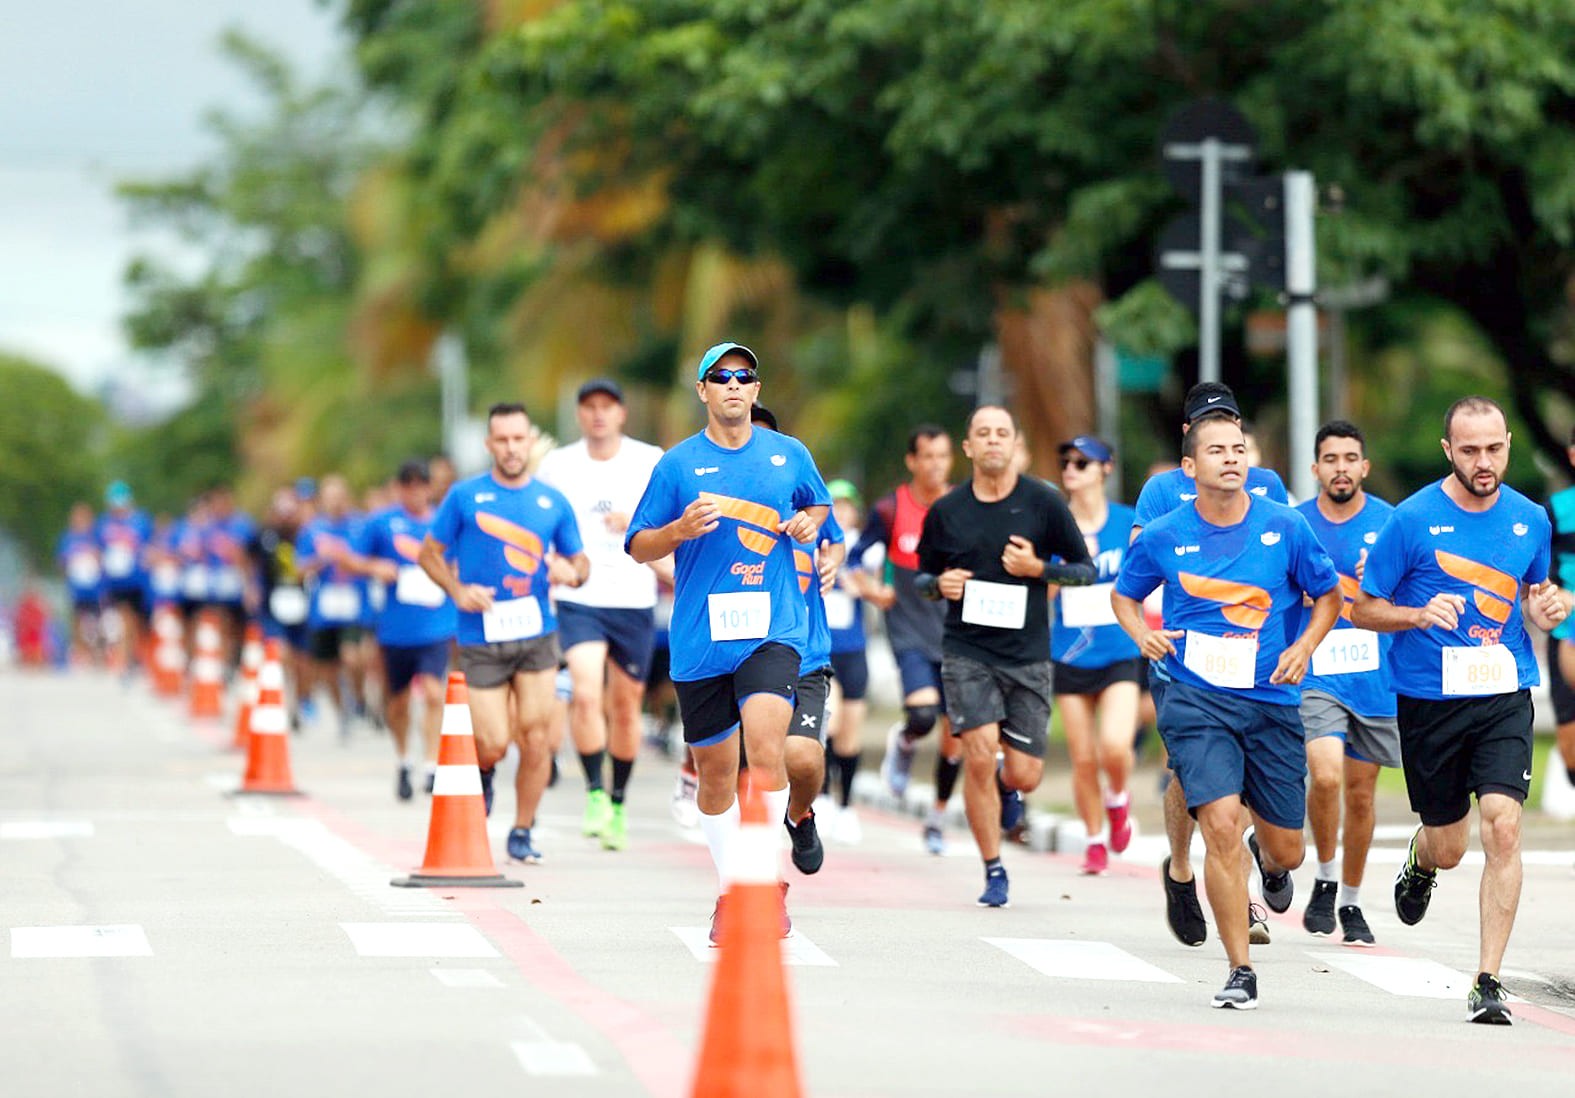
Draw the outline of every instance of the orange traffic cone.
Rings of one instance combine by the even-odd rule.
[[[241,655],[241,689],[232,743],[233,749],[244,750],[248,749],[252,714],[258,700],[257,675],[263,660],[263,645],[261,629],[255,622],[247,625]]]
[[[195,631],[194,657],[191,663],[191,685],[189,701],[189,714],[194,718],[219,718],[222,714],[223,669],[221,635],[214,611],[204,610],[199,615]]]
[[[152,681],[156,694],[165,697],[179,697],[182,691],[186,662],[182,620],[178,611],[164,603],[155,610],[153,622],[153,658]]]
[[[240,792],[290,795],[298,793],[293,784],[289,754],[288,720],[283,700],[284,678],[277,640],[269,639],[264,642],[264,656],[257,676],[258,700],[251,714],[247,761]]]
[[[427,844],[422,866],[408,877],[394,879],[390,884],[401,887],[523,887],[523,882],[498,874],[491,854],[486,828],[486,817],[465,678],[461,672],[451,672],[448,679],[438,762],[431,803]]]
[[[763,797],[751,789],[743,799],[741,824],[730,860],[730,877],[701,1050],[692,1093],[695,1098],[797,1098],[801,1093],[786,977],[781,954],[783,903],[778,871],[779,824],[776,828],[767,820]]]

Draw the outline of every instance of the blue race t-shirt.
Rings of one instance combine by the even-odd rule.
[[[100,551],[97,538],[91,530],[81,531],[66,530],[57,543],[56,557],[65,579],[72,601],[79,604],[96,601],[100,597],[103,587],[103,572]]]
[[[1383,526],[1395,509],[1392,505],[1366,492],[1362,510],[1344,522],[1331,522],[1319,509],[1316,497],[1295,508],[1304,516],[1336,567],[1344,601],[1339,618],[1318,648],[1302,684],[1303,689],[1316,689],[1329,693],[1358,716],[1373,718],[1393,718],[1396,713],[1395,696],[1386,676],[1393,634],[1357,629],[1349,619],[1357,590],[1356,568],[1363,550],[1371,551]],[[1304,608],[1302,629],[1310,619],[1311,610]]]
[[[831,504],[829,492],[806,447],[791,437],[758,428],[736,451],[715,443],[701,431],[670,450],[659,461],[625,535],[625,552],[635,534],[676,521],[691,502],[705,497],[721,509],[718,529],[680,544],[675,551],[675,595],[671,626],[671,676],[674,681],[691,681],[732,674],[747,657],[768,642],[784,643],[805,655],[807,613],[790,538],[778,532],[779,525],[803,507]]]
[[[429,578],[417,562],[421,546],[432,525],[432,516],[415,516],[398,505],[372,515],[361,528],[356,548],[362,556],[395,564],[398,576],[377,619],[376,635],[380,644],[396,647],[417,647],[451,640],[457,633],[457,609],[444,590]]]
[[[1391,650],[1390,681],[1397,694],[1427,699],[1511,692],[1539,684],[1539,669],[1520,612],[1520,585],[1546,581],[1549,573],[1551,529],[1546,510],[1512,488],[1501,486],[1499,499],[1485,512],[1466,511],[1449,498],[1438,481],[1401,502],[1381,531],[1367,559],[1361,590],[1401,607],[1422,607],[1438,593],[1455,593],[1466,599],[1456,630],[1410,628],[1396,632]],[[1458,651],[1490,647],[1490,653]],[[1513,675],[1506,663],[1513,656]]]
[[[243,601],[246,577],[244,569],[250,566],[245,550],[255,535],[255,525],[244,513],[236,512],[224,518],[210,521],[203,530],[203,549],[208,572],[210,597],[215,603],[238,604]]]
[[[856,559],[850,554],[839,572],[832,590],[824,596],[832,655],[864,651],[867,647],[862,599],[855,596],[843,583],[844,573],[853,569],[864,569],[863,559]],[[868,551],[884,557],[884,549],[872,549]],[[860,535],[850,539],[854,543],[860,542]],[[845,543],[849,540],[844,530]]]
[[[307,624],[310,629],[319,630],[359,625],[366,596],[359,576],[336,563],[320,567],[310,581],[311,593]],[[301,531],[296,540],[296,564],[304,571],[309,571],[324,561],[354,548],[359,523],[350,514],[336,520],[325,514],[312,519]]]
[[[1115,620],[1110,605],[1110,596],[1129,542],[1134,513],[1133,509],[1121,503],[1109,503],[1105,522],[1095,534],[1085,536],[1097,570],[1096,584],[1086,587],[1060,589],[1052,605],[1051,634],[1051,658],[1058,662],[1090,669],[1107,667],[1119,661],[1139,658],[1140,652],[1136,644]]]
[[[1193,505],[1181,507],[1146,526],[1128,550],[1115,584],[1117,593],[1140,601],[1163,582],[1167,589],[1164,628],[1188,632],[1174,641],[1177,653],[1164,659],[1165,671],[1174,680],[1267,703],[1294,706],[1299,703],[1299,686],[1269,681],[1283,651],[1300,635],[1302,595],[1318,598],[1338,587],[1338,577],[1332,562],[1301,515],[1288,506],[1254,496],[1242,521],[1225,527],[1205,522]]]
[[[101,552],[105,587],[109,592],[123,592],[141,589],[145,583],[145,562],[142,554],[153,533],[152,523],[146,512],[133,511],[123,515],[109,513],[100,517],[96,526],[96,535]]]
[[[1178,468],[1150,477],[1143,486],[1135,507],[1134,525],[1145,527],[1160,517],[1197,498],[1195,479],[1188,476],[1182,469]],[[1267,468],[1254,466],[1248,468],[1245,484],[1247,492],[1255,498],[1265,498],[1284,505],[1289,501],[1284,484],[1277,473]]]
[[[487,614],[459,611],[457,640],[464,646],[541,637],[557,630],[549,592],[546,557],[549,550],[567,558],[583,552],[583,543],[571,503],[556,489],[534,478],[515,488],[500,484],[490,471],[453,485],[434,517],[430,533],[456,563],[460,582],[493,588],[494,607]]]
[[[1564,590],[1575,590],[1575,486],[1556,492],[1546,503],[1552,524],[1552,547],[1551,576]],[[1575,637],[1575,615],[1570,615],[1557,625],[1551,633],[1556,639],[1563,640]]]
[[[820,589],[819,575],[814,555],[795,544],[793,550],[798,581],[806,602],[806,642],[801,657],[800,676],[829,666],[832,649],[832,637],[824,598]],[[817,546],[845,544],[845,534],[829,512],[817,538]]]

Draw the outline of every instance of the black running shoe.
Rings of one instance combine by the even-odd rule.
[[[1239,966],[1232,970],[1223,989],[1214,996],[1211,1005],[1215,1008],[1224,1008],[1240,1010],[1250,1010],[1258,1008],[1255,970],[1248,966]]]
[[[791,839],[791,858],[794,866],[806,875],[814,874],[822,867],[824,856],[824,846],[819,836],[814,813],[812,809],[795,825],[784,822]]]
[[[1246,841],[1260,873],[1262,894],[1265,904],[1276,913],[1283,913],[1291,907],[1294,891],[1294,883],[1289,871],[1282,870],[1276,873],[1271,873],[1265,869],[1260,849],[1255,834],[1249,834]]]
[[[1207,925],[1198,899],[1196,878],[1184,883],[1173,880],[1170,875],[1171,859],[1167,856],[1161,865],[1161,875],[1165,893],[1167,922],[1173,934],[1182,944],[1195,947],[1203,944],[1207,938]]]
[[[494,768],[486,768],[479,771],[484,803],[484,815],[490,816],[494,800],[493,790]]]
[[[1422,870],[1416,863],[1416,838],[1420,831],[1413,835],[1409,846],[1407,859],[1396,877],[1394,889],[1396,912],[1401,921],[1407,925],[1415,925],[1420,922],[1427,912],[1431,897],[1431,893],[1437,882],[1437,870]]]
[[[1335,907],[1338,890],[1338,882],[1326,880],[1314,880],[1313,892],[1305,912],[1303,920],[1304,928],[1311,934],[1323,936],[1332,935],[1336,928]]]
[[[1506,1003],[1506,995],[1502,986],[1495,977],[1487,973],[1481,973],[1468,994],[1468,1008],[1469,1020],[1474,1023],[1498,1025],[1512,1025],[1511,1012]]]
[[[399,800],[410,800],[413,795],[413,788],[410,778],[409,766],[403,766],[399,768],[396,791]]]
[[[1359,907],[1355,905],[1347,905],[1339,908],[1338,915],[1343,932],[1343,944],[1352,947],[1371,947],[1375,945],[1375,938]]]

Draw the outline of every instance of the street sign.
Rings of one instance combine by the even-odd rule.
[[[1204,98],[1185,105],[1170,116],[1161,132],[1159,145],[1166,178],[1178,192],[1195,201],[1201,186],[1201,158],[1187,150],[1200,146],[1205,139],[1213,138],[1227,151],[1223,153],[1222,183],[1242,174],[1250,165],[1257,149],[1257,135],[1245,117],[1230,104],[1217,98]]]

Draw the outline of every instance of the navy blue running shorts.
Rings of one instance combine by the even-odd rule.
[[[556,606],[560,644],[565,653],[580,643],[601,642],[607,644],[609,660],[638,682],[645,682],[651,667],[656,631],[653,609],[593,607],[569,602],[559,602]]]
[[[1184,789],[1189,812],[1223,797],[1237,795],[1269,825],[1300,830],[1305,820],[1305,738],[1298,708],[1262,702],[1173,680],[1165,687],[1160,730],[1169,755],[1169,763]]]
[[[841,653],[832,653],[831,658],[832,671],[844,699],[851,701],[863,700],[867,694],[869,678],[868,664],[865,650],[859,649]]]
[[[450,645],[447,639],[425,645],[406,646],[382,645],[388,693],[391,697],[403,694],[418,675],[425,675],[441,682],[446,680]]]

